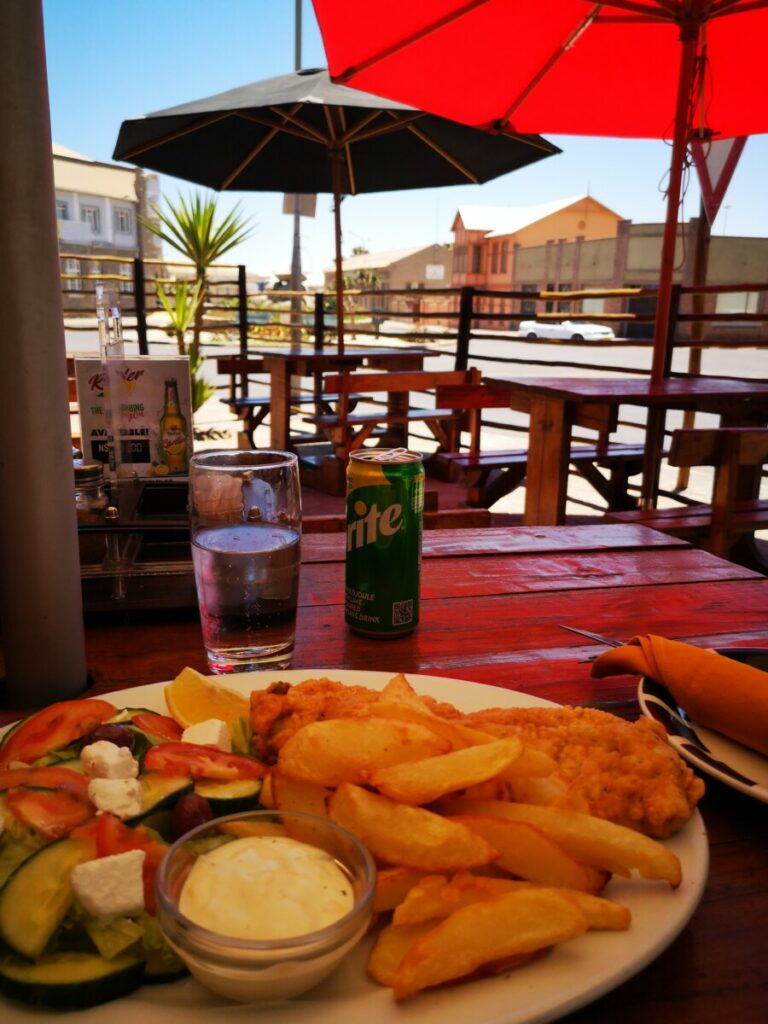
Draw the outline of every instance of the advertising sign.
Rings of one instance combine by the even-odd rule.
[[[75,358],[75,365],[83,454],[85,459],[109,464],[110,443],[108,419],[105,412],[105,392],[111,396],[116,471],[118,477],[177,475],[186,475],[193,447],[191,386],[188,357],[136,356],[108,361],[108,383],[105,377],[104,366],[99,358]]]

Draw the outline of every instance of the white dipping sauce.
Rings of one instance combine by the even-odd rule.
[[[183,886],[179,906],[184,915],[201,926],[222,935],[244,939],[263,940],[290,938],[320,929],[336,921],[352,910],[354,903],[352,882],[331,856],[323,850],[284,836],[261,836],[235,839],[198,857]]]

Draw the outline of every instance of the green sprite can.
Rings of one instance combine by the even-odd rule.
[[[347,519],[345,620],[354,631],[377,637],[394,637],[410,633],[418,622],[425,475],[421,455],[402,449],[373,449],[356,450],[351,453],[347,471]]]

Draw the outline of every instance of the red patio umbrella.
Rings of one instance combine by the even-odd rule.
[[[669,315],[681,187],[688,143],[693,138],[723,138],[768,132],[768,82],[764,70],[768,32],[768,0],[554,0],[388,0],[387,4],[363,5],[357,0],[313,0],[333,79],[493,132],[538,133],[672,139],[672,155],[667,191],[668,203],[661,258],[652,377],[656,381],[667,373],[668,349],[666,326]]]

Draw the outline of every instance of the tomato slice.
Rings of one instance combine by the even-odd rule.
[[[88,777],[81,773],[64,767],[52,765],[19,769],[0,769],[0,792],[21,786],[25,786],[49,790],[65,790],[84,802],[88,800]]]
[[[6,767],[15,761],[30,764],[47,753],[64,748],[113,715],[117,709],[110,703],[103,700],[89,698],[54,703],[24,720],[6,736],[0,747],[0,768]]]
[[[182,727],[171,717],[151,712],[137,714],[130,723],[143,732],[161,739],[171,741],[180,741],[183,733]]]
[[[130,850],[139,849],[145,852],[143,871],[144,899],[147,912],[154,916],[156,907],[154,887],[156,873],[159,865],[168,848],[167,845],[151,837],[143,825],[132,828],[126,825],[113,815],[107,813],[99,815],[94,833],[98,857],[122,853]]]
[[[145,754],[144,767],[148,770],[156,770],[167,774],[190,775],[195,778],[203,778],[229,780],[236,779],[254,779],[263,777],[267,770],[264,765],[249,757],[223,751],[211,746],[182,742],[169,742],[154,746]]]
[[[27,789],[22,787],[8,792],[5,798],[6,807],[15,818],[45,838],[52,841],[69,835],[72,830],[88,821],[94,814],[93,807],[70,794],[62,791]]]

